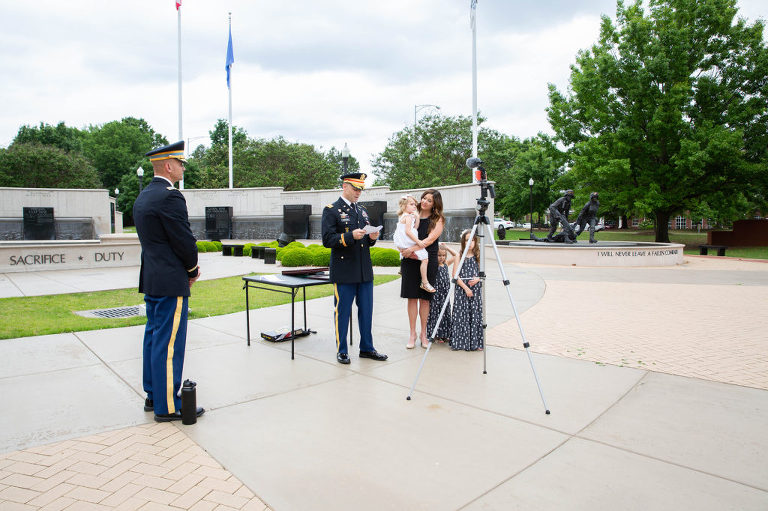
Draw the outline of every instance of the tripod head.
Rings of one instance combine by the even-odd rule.
[[[477,200],[477,208],[480,216],[485,218],[485,214],[490,202],[487,197],[495,198],[495,189],[493,184],[488,182],[486,170],[483,166],[483,161],[480,158],[474,157],[467,159],[466,166],[472,170],[476,169],[480,171],[479,180],[478,184],[481,188],[481,196]]]

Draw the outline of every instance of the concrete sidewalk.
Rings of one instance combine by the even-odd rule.
[[[712,509],[768,509],[768,378],[766,314],[756,309],[768,302],[768,265],[687,257],[683,267],[660,269],[624,269],[504,266],[551,416],[546,414],[496,262],[488,260],[488,346],[485,352],[453,352],[439,343],[431,348],[411,401],[405,401],[425,350],[405,350],[407,321],[398,281],[375,287],[374,335],[377,348],[391,356],[385,364],[357,358],[354,346],[349,367],[335,363],[330,297],[308,301],[309,325],[319,333],[296,341],[296,359],[291,361],[289,343],[273,344],[259,339],[245,346],[245,312],[191,321],[184,375],[198,381],[198,402],[209,410],[194,426],[154,423],[141,409],[141,326],[0,341],[0,407],[0,480],[0,509],[276,509]],[[288,305],[250,311],[253,332],[289,323]],[[83,288],[89,277],[81,275],[74,280]],[[724,383],[745,374],[742,382]],[[211,257],[209,275],[218,263]]]

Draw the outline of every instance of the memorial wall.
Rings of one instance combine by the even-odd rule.
[[[122,231],[122,214],[112,209],[115,199],[109,196],[107,190],[99,189],[65,189],[0,187],[0,240],[19,240],[32,239],[63,240],[98,239],[100,235]]]
[[[265,188],[211,189],[186,189],[182,191],[186,199],[193,232],[198,239],[209,239],[207,225],[207,208],[232,207],[232,239],[276,239],[286,228],[302,230],[298,228],[302,214],[307,215],[309,239],[320,239],[322,209],[337,200],[341,193],[341,189],[321,190],[285,191],[278,187]],[[480,187],[475,184],[463,184],[438,188],[443,199],[446,228],[442,240],[457,241],[462,230],[471,227],[476,214],[476,201],[480,195]],[[385,186],[367,188],[361,195],[360,202],[367,207],[372,219],[382,219],[384,227],[382,239],[391,239],[397,220],[398,201],[404,194],[411,194],[418,199],[426,188],[406,190],[391,190]],[[489,220],[493,218],[493,199],[487,213]],[[289,210],[289,224],[284,224],[284,213]]]
[[[0,273],[13,272],[122,266],[139,266],[141,248],[136,234],[122,235],[122,212],[115,210],[115,200],[104,190],[0,188]],[[275,240],[283,231],[297,239],[320,239],[322,210],[340,196],[341,189],[284,192],[282,188],[246,188],[242,189],[193,189],[181,190],[187,202],[192,231],[197,239]],[[472,226],[476,213],[476,201],[480,194],[479,185],[467,184],[439,188],[443,199],[446,224],[442,241],[458,241],[461,230]],[[361,203],[366,206],[374,224],[383,224],[382,239],[391,239],[394,232],[399,199],[407,193],[419,198],[425,189],[391,191],[388,187],[372,187],[363,192]],[[493,219],[493,202],[487,216]]]

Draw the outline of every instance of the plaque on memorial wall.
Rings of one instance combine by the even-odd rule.
[[[205,222],[206,238],[210,240],[219,241],[223,239],[232,239],[232,228],[233,208],[231,207],[205,207]]]
[[[54,215],[54,208],[50,207],[23,207],[23,236],[25,240],[55,240],[56,238]]]
[[[283,205],[283,232],[288,235],[296,239],[310,239],[310,225],[309,218],[311,214],[311,205]]]

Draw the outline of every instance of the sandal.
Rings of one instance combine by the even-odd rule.
[[[420,288],[430,293],[435,293],[436,289],[428,282],[423,282],[420,284]]]

